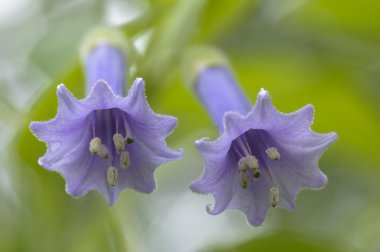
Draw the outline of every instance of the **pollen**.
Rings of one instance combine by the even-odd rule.
[[[95,155],[98,154],[100,147],[102,144],[101,139],[99,137],[95,137],[92,139],[91,140],[89,144],[89,147],[90,153]]]
[[[102,144],[99,149],[99,153],[98,151],[97,155],[104,159],[107,159],[109,156],[109,152],[107,147],[105,146],[107,145]]]
[[[115,167],[111,166],[107,169],[107,183],[111,186],[113,187],[114,186],[117,184],[118,176],[118,171]]]
[[[97,155],[102,158],[107,159],[109,155],[109,153],[107,148],[104,144],[103,145],[101,140],[99,137],[95,137],[90,141],[89,145],[89,149],[91,154],[96,155]]]
[[[113,136],[113,141],[115,148],[115,149],[118,154],[122,152],[123,151],[125,146],[124,141],[124,139],[122,135],[118,133],[115,133]]]
[[[277,148],[273,147],[269,147],[271,148],[266,149],[266,151],[265,151],[268,157],[272,160],[279,160],[280,158],[280,154]]]
[[[253,171],[257,170],[259,169],[259,165],[258,161],[256,157],[251,155],[249,155],[245,157],[245,162],[248,167]]]
[[[245,162],[245,157],[244,157],[240,159],[238,163],[238,166],[240,171],[247,171],[247,166]]]
[[[130,165],[131,164],[130,160],[130,156],[128,151],[125,151],[121,153],[120,158],[120,167],[123,169],[127,169]]]
[[[249,175],[247,171],[240,171],[239,178],[241,187],[245,189],[249,186]]]
[[[278,206],[280,198],[280,192],[278,188],[276,187],[271,187],[269,193],[269,197],[270,203],[273,208],[277,206]]]
[[[261,174],[259,168],[259,163],[258,159],[254,156],[253,155],[250,155],[243,157],[239,160],[238,165],[240,171],[247,171],[248,168],[252,171],[253,175],[253,176],[255,180],[259,178]]]

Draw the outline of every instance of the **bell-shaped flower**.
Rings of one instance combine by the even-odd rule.
[[[204,161],[204,174],[189,186],[195,192],[203,194],[212,194],[215,199],[214,207],[207,206],[207,213],[214,215],[218,214],[227,209],[237,209],[245,213],[249,223],[254,226],[260,226],[266,218],[269,207],[279,207],[291,210],[295,208],[295,199],[300,190],[304,188],[320,189],[327,183],[327,177],[318,169],[318,161],[329,145],[336,141],[337,137],[336,133],[320,134],[313,132],[310,127],[313,122],[314,106],[308,105],[292,113],[287,114],[279,112],[273,105],[268,92],[263,89],[259,92],[256,104],[252,107],[238,86],[225,64],[213,65],[200,68],[193,88],[218,127],[221,133],[220,137],[211,142],[206,138],[196,141],[196,146],[200,152]]]
[[[160,115],[154,113],[147,102],[145,92],[145,85],[143,79],[137,78],[125,98],[125,72],[126,68],[124,51],[115,44],[102,40],[91,48],[85,58],[85,62],[88,96],[84,99],[78,101],[62,83],[57,88],[57,93],[59,104],[57,115],[54,119],[46,122],[32,122],[30,128],[37,138],[47,144],[47,152],[39,160],[39,164],[47,169],[62,174],[66,181],[66,192],[75,197],[84,195],[90,190],[96,190],[102,193],[110,205],[116,202],[121,191],[126,188],[131,188],[144,193],[151,193],[156,187],[154,176],[155,169],[163,163],[178,159],[183,155],[182,150],[175,151],[166,146],[165,139],[177,125],[177,119],[173,117]]]

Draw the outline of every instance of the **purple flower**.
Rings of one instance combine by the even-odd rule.
[[[175,127],[178,121],[174,117],[158,115],[153,112],[147,102],[145,94],[145,87],[143,79],[137,78],[131,87],[127,96],[125,98],[125,64],[123,51],[109,43],[100,43],[88,53],[86,58],[87,90],[88,96],[82,100],[77,100],[63,84],[57,86],[57,93],[59,104],[57,115],[54,119],[46,122],[32,122],[30,126],[31,131],[42,141],[47,144],[47,153],[39,159],[39,164],[49,170],[55,171],[63,175],[66,181],[66,191],[73,196],[82,196],[90,190],[96,190],[102,193],[111,206],[117,201],[119,193],[125,188],[132,188],[140,192],[149,193],[155,189],[155,181],[153,173],[157,167],[166,162],[178,159],[183,155],[182,150],[178,152],[170,149],[165,142],[165,138]]]
[[[312,106],[308,105],[297,111],[287,114],[281,113],[273,106],[268,92],[263,89],[259,92],[256,105],[252,108],[226,67],[222,66],[205,68],[199,73],[195,88],[200,99],[209,112],[221,132],[221,136],[213,142],[203,138],[195,142],[203,158],[205,167],[203,176],[191,184],[190,188],[195,192],[204,194],[211,193],[215,199],[215,205],[212,210],[208,205],[207,210],[209,214],[216,215],[227,209],[237,209],[245,213],[249,223],[254,226],[260,226],[266,217],[269,208],[278,206],[290,210],[295,209],[295,199],[300,190],[304,188],[320,189],[327,183],[327,177],[318,169],[318,160],[326,150],[337,138],[336,133],[318,134],[311,130],[314,111]]]

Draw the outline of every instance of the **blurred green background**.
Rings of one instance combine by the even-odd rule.
[[[380,2],[372,0],[264,0],[260,1],[196,0],[109,0],[79,1],[39,0],[0,0],[0,251],[224,251],[297,251],[380,252],[380,146],[380,28]],[[314,130],[322,133],[336,131],[340,139],[321,159],[320,166],[330,179],[326,188],[320,191],[303,191],[298,197],[296,210],[290,213],[280,209],[271,210],[268,218],[262,227],[251,228],[241,213],[230,210],[217,216],[209,216],[205,211],[205,205],[212,201],[212,196],[200,196],[190,192],[187,185],[201,174],[203,169],[200,157],[193,144],[194,140],[207,136],[216,137],[218,132],[190,89],[185,85],[180,69],[183,56],[189,47],[201,44],[216,46],[225,52],[242,87],[253,104],[260,87],[269,90],[276,108],[284,112],[290,112],[310,103],[316,107]],[[58,174],[47,171],[37,164],[37,160],[45,151],[45,146],[29,133],[28,125],[31,120],[48,120],[55,116],[57,105],[55,91],[57,84],[64,82],[79,99],[84,97],[83,75],[78,54],[82,39],[88,30],[99,25],[118,27],[132,40],[136,49],[129,73],[131,82],[134,77],[141,76],[146,79],[148,101],[156,112],[179,117],[179,126],[168,139],[169,146],[186,149],[182,160],[164,165],[155,173],[159,188],[149,196],[129,190],[124,191],[116,205],[110,208],[100,194],[92,192],[79,199],[73,199],[65,193],[63,178]]]

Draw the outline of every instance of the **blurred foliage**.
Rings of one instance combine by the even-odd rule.
[[[0,66],[6,66],[13,71],[0,70],[1,152],[2,165],[0,171],[0,251],[134,251],[252,251],[256,250],[275,251],[380,251],[380,242],[377,236],[380,231],[379,175],[380,114],[378,110],[380,90],[380,21],[378,17],[380,3],[371,0],[355,1],[300,0],[234,1],[191,0],[139,1],[55,1],[41,0],[34,3],[40,7],[26,18],[6,28],[0,27],[0,36],[6,40],[0,46]],[[281,111],[290,112],[310,102],[316,109],[314,128],[317,132],[336,131],[341,139],[321,158],[320,166],[330,179],[327,187],[321,191],[305,191],[300,194],[295,213],[274,209],[264,226],[256,229],[248,227],[241,215],[231,210],[213,218],[204,213],[204,205],[211,199],[188,193],[187,186],[202,170],[200,157],[191,143],[196,139],[207,136],[216,137],[218,133],[204,110],[180,74],[182,56],[190,46],[206,43],[223,49],[230,61],[237,78],[253,104],[258,90],[263,87],[270,91],[274,103]],[[89,29],[99,25],[118,26],[135,44],[139,53],[130,72],[130,83],[135,76],[142,76],[147,82],[147,96],[151,106],[158,113],[175,115],[179,118],[179,126],[169,138],[169,145],[177,148],[184,146],[186,154],[183,160],[167,165],[157,171],[158,191],[148,196],[129,191],[123,192],[117,205],[110,208],[99,193],[92,192],[79,199],[73,199],[65,193],[63,178],[38,166],[37,159],[45,152],[45,146],[28,131],[29,121],[52,119],[57,111],[56,85],[63,82],[79,99],[84,97],[83,74],[78,52],[83,37]],[[132,15],[131,10],[138,10],[139,15],[127,22],[114,23],[111,17]],[[19,82],[19,73],[34,77]],[[27,64],[20,66],[21,57]]]
[[[297,233],[286,231],[282,231],[280,230],[275,232],[268,236],[258,237],[252,240],[240,245],[230,248],[210,250],[211,251],[220,252],[239,251],[244,252],[248,252],[257,250],[262,251],[277,251],[280,247],[282,251],[301,251],[316,252],[320,251],[331,252],[346,251],[338,248],[333,239],[329,240],[322,240],[316,238],[310,239],[310,237],[301,233]]]

